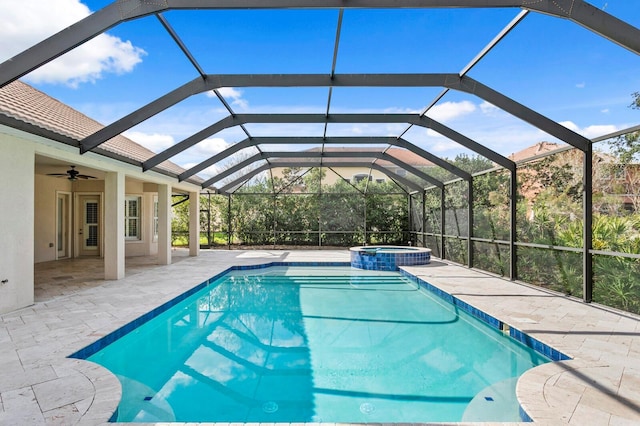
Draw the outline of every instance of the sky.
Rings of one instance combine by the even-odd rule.
[[[640,57],[569,21],[532,12],[492,50],[467,75],[580,134],[592,138],[640,124],[640,111],[629,108],[634,92],[640,91]],[[197,72],[170,37],[156,17],[150,16],[121,24],[21,79],[105,125],[107,125],[198,76]],[[469,9],[344,10],[335,73],[458,73],[519,13],[521,9]],[[207,74],[331,73],[339,12],[335,10],[208,10],[204,11],[170,11],[162,13]],[[479,98],[465,93],[450,90],[426,115],[506,156],[540,141],[556,139]],[[0,62],[5,60],[110,3],[106,0],[0,0]],[[230,114],[212,92],[194,96],[128,130],[124,135],[157,153]],[[330,90],[326,88],[224,88],[220,91],[235,113],[279,112],[284,113],[325,113]],[[443,89],[428,88],[335,88],[331,94],[331,113],[383,112],[388,113],[420,113]],[[236,126],[212,136],[172,159],[186,169],[247,137],[243,130]],[[402,137],[442,158],[473,153],[433,131],[412,126]],[[408,129],[404,124],[355,124],[329,125],[327,136],[398,136]],[[250,136],[323,136],[324,125],[246,124]],[[640,0],[590,0],[590,4],[640,28]],[[218,163],[200,174],[206,178],[226,166]],[[302,147],[264,146],[264,150],[298,150]],[[240,155],[252,155],[250,149]]]

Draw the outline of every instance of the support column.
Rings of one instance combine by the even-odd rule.
[[[158,186],[158,258],[159,264],[164,265],[171,264],[171,201],[172,188],[170,185],[160,184]]]
[[[409,194],[407,194],[408,198],[408,216],[407,214],[408,222],[408,235],[407,244],[411,246],[411,236],[414,231],[413,228],[413,221],[412,217],[413,209],[413,203],[412,196],[409,192]],[[365,202],[365,236],[366,234],[366,200]],[[366,193],[365,195],[365,201],[366,199]]]
[[[125,175],[120,172],[106,172],[105,177],[104,223],[104,272],[106,280],[116,280],[124,278],[125,274],[125,231],[124,226],[125,180]]]
[[[200,205],[200,199],[199,192],[190,192],[189,195],[189,256],[198,256],[200,251]]]
[[[34,229],[36,188],[35,187],[35,154],[33,146],[25,141],[3,136],[0,140],[0,183],[0,235],[2,235],[2,249],[0,257],[0,314],[12,311],[33,304],[34,300],[34,244],[35,233]],[[55,195],[53,191],[49,193],[36,195],[42,197]]]
[[[227,236],[228,244],[228,248],[230,251],[231,247],[232,230],[231,215],[231,194],[228,195],[227,216],[227,230],[228,238]]]
[[[473,254],[473,243],[472,239],[473,235],[473,229],[474,219],[473,215],[474,211],[474,199],[473,182],[473,178],[468,179],[468,231],[467,229],[468,237],[468,245],[467,243],[468,254],[467,259],[469,268],[472,268],[474,263]]]
[[[445,252],[446,245],[444,236],[445,234],[445,228],[446,210],[445,199],[446,195],[445,188],[444,185],[441,189],[440,207],[441,215],[440,235],[441,237],[441,259],[446,259]]]
[[[427,247],[426,234],[426,192],[423,188],[422,195],[422,245],[423,247]]]
[[[512,281],[517,279],[517,248],[516,244],[517,236],[517,198],[518,194],[517,185],[517,169],[515,166],[510,172],[510,183],[509,194],[510,202],[509,206],[510,210],[510,230],[509,237],[510,259],[509,258],[510,266],[509,276]]]
[[[588,303],[592,302],[593,284],[593,269],[592,260],[593,256],[591,252],[592,246],[592,225],[593,219],[592,196],[592,147],[590,143],[588,147],[584,152],[583,161],[583,255],[583,300]]]

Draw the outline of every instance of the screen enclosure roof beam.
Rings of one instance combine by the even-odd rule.
[[[328,74],[248,74],[226,75],[209,75],[206,79],[198,78],[189,82],[92,134],[81,141],[81,153],[91,150],[108,140],[192,95],[225,87],[446,87],[475,95],[543,131],[583,151],[588,149],[590,141],[582,136],[504,95],[469,77],[461,77],[457,74],[448,74],[428,73],[426,74],[339,74],[332,76]]]
[[[219,0],[214,2],[206,0],[168,0],[152,2],[145,0],[126,0],[112,3],[6,61],[0,65],[0,87],[10,83],[104,32],[120,23],[171,10],[216,9],[346,9],[371,8],[522,8],[570,20],[637,54],[640,54],[640,30],[625,22],[582,0],[538,0],[534,1],[520,0],[407,0],[346,0]]]
[[[270,158],[296,158],[300,159],[299,167],[307,167],[308,163],[307,159],[348,158],[347,159],[359,158],[364,159],[376,159],[385,160],[393,163],[410,173],[435,186],[442,188],[445,185],[440,181],[412,166],[388,154],[381,151],[334,152],[306,151],[308,152],[263,152],[246,159],[202,183],[202,187],[206,188],[213,184],[235,173],[239,172],[244,168],[256,162]]]
[[[436,164],[455,174],[452,170],[458,170],[462,173],[462,178],[468,180],[472,177],[470,174],[452,165],[452,168],[444,167],[450,164],[430,154],[418,147],[405,140],[392,137],[330,137],[326,138],[320,137],[256,137],[249,139],[245,139],[235,144],[186,171],[179,175],[179,180],[184,180],[246,148],[258,145],[272,145],[276,144],[285,145],[319,145],[323,144],[332,145],[363,145],[380,144],[398,146],[406,149],[428,160],[432,157],[442,164]]]
[[[430,128],[475,152],[509,169],[508,159],[494,152],[489,153],[488,148],[465,137],[432,119],[414,114],[380,114],[372,113],[370,114],[239,114],[226,117],[163,151],[143,163],[143,171],[148,170],[165,161],[224,129],[238,125],[250,123],[270,123],[275,124],[290,123],[410,123]],[[403,147],[443,168],[459,177],[468,180],[472,175],[452,164],[414,145],[403,139],[399,139],[395,145]],[[192,175],[199,171],[193,171]]]
[[[424,188],[416,183],[394,173],[384,167],[374,163],[363,161],[335,162],[327,161],[321,158],[318,158],[313,161],[305,161],[303,167],[364,167],[377,170],[385,174],[391,179],[400,183],[416,191],[422,191]],[[235,188],[262,172],[274,168],[280,168],[301,167],[300,161],[272,161],[271,163],[263,165],[241,176],[217,190],[218,193],[224,194],[228,194]]]

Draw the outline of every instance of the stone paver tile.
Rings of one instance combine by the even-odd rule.
[[[50,361],[52,354],[52,348],[45,345],[34,343],[34,344],[24,348],[18,350],[17,352],[21,362],[25,369],[25,370],[46,364],[48,359]]]
[[[91,405],[93,401],[93,397],[89,397],[77,402],[74,404],[76,408],[76,409],[80,415],[81,416],[85,414]]]
[[[24,312],[24,308],[23,310],[19,310],[14,312],[4,314],[0,317],[2,321],[3,327],[14,327],[24,325],[24,323],[21,317],[21,312]]]
[[[628,395],[635,394],[636,398],[640,398],[640,365],[636,368],[630,367],[626,367],[623,372],[620,385],[618,395]]]
[[[77,423],[80,419],[82,417],[74,403],[69,405],[57,408],[52,410],[46,411],[43,414],[47,425],[55,425],[64,426]]]
[[[640,358],[640,338],[635,338],[631,343],[629,352],[629,356],[637,359]],[[640,336],[640,332],[638,332],[639,337]]]
[[[5,369],[3,364],[2,372],[0,375],[0,392],[14,390],[30,386],[36,383],[53,379],[56,377],[55,373],[50,366],[44,366],[36,368],[23,370],[21,366],[15,365],[10,368]]]
[[[569,421],[576,407],[582,398],[582,394],[570,391],[570,390],[552,386],[546,386],[544,390],[544,398],[549,407],[556,409],[560,413],[562,413],[561,418],[565,421]]]
[[[571,425],[581,426],[590,425],[608,425],[611,417],[611,414],[602,411],[591,407],[585,404],[579,404],[571,419],[569,423]]]
[[[562,389],[565,389],[574,393],[582,394],[586,388],[587,384],[582,380],[577,378],[572,374],[566,373],[562,373],[557,379],[553,385]]]
[[[637,419],[630,419],[621,417],[614,415],[612,415],[610,419],[609,426],[637,426],[639,423]]]
[[[18,389],[0,393],[3,402],[4,410],[0,415],[0,424],[5,425],[41,425],[45,424],[44,417],[36,401],[35,396],[31,387],[26,387]]]
[[[112,402],[94,403],[91,406],[84,415],[83,414],[80,420],[80,424],[102,424],[108,422],[108,421],[114,413],[119,401],[116,401],[114,406]]]
[[[622,418],[633,419],[640,423],[640,405],[635,401],[631,401],[625,398],[614,395],[605,394],[591,388],[587,388],[581,401],[581,406],[587,406],[593,409],[612,414]]]
[[[5,327],[0,327],[0,344],[5,344],[11,342],[11,337],[8,331]]]
[[[20,364],[20,360],[18,355],[13,345],[4,345],[0,347],[0,371],[6,371],[4,364],[7,364],[7,368],[11,368],[11,364],[16,364],[14,363]]]
[[[58,378],[34,385],[33,389],[41,409],[45,412],[72,404],[82,400],[94,392],[93,384],[83,375],[79,373],[77,374]]]

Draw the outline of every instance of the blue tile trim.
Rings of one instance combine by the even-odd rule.
[[[515,339],[527,346],[546,356],[554,361],[570,360],[572,358],[565,354],[551,347],[540,341],[517,329],[512,327],[509,331],[510,336]]]
[[[350,262],[270,262],[270,263],[251,265],[234,265],[159,306],[135,319],[87,346],[69,355],[67,358],[86,359],[100,350],[139,327],[207,286],[212,284],[221,277],[232,271],[240,270],[238,271],[261,269],[277,266],[351,266]]]
[[[415,282],[421,287],[435,294],[441,298],[489,325],[490,326],[499,330],[503,330],[506,324],[494,317],[482,311],[446,292],[434,286],[421,278],[415,276],[404,270],[400,270],[401,274]],[[509,335],[526,346],[554,361],[570,360],[571,358],[565,354],[553,348],[515,328],[509,326]]]
[[[533,418],[532,420],[531,418],[521,406],[519,406],[519,413],[520,417],[523,422],[533,422]]]
[[[428,251],[410,252],[394,252],[388,253],[382,252],[350,251],[351,266],[360,269],[369,270],[392,271],[397,271],[399,266],[405,266],[422,265],[430,263],[431,253]]]

